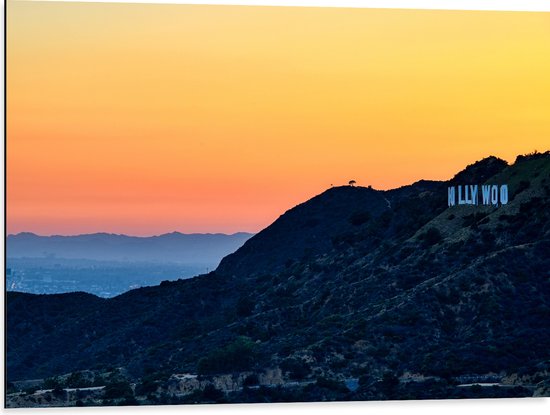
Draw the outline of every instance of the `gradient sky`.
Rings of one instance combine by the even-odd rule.
[[[142,235],[170,232],[218,232],[259,231],[286,210],[330,187],[355,179],[359,184],[387,190],[422,179],[448,179],[465,165],[492,154],[512,162],[517,154],[550,148],[550,13],[383,10],[357,9],[17,2],[8,0],[7,75],[7,232],[31,231],[42,234],[71,234],[101,231]]]

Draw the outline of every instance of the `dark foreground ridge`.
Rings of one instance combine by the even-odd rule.
[[[350,186],[333,188],[292,209],[223,260],[216,271],[193,278],[134,290],[108,300],[86,294],[38,295],[8,292],[7,346],[8,405],[15,406],[82,404],[228,402],[394,399],[550,395],[550,152],[519,157],[513,165],[492,157],[473,164],[447,182],[422,181],[389,192]],[[509,184],[510,202],[504,206],[447,206],[448,184]],[[19,395],[16,390],[33,385],[27,379],[44,379],[33,384],[51,391]],[[75,385],[93,387],[85,393],[65,389]],[[456,386],[475,383],[498,383],[494,386]]]

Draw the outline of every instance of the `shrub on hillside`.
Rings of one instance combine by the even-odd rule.
[[[249,338],[244,336],[240,336],[235,340],[222,348],[218,348],[214,350],[205,357],[199,360],[197,370],[200,375],[204,375],[233,372],[234,371],[242,371],[251,369],[257,356],[257,345]]]
[[[310,374],[310,368],[308,364],[301,359],[293,358],[288,358],[281,362],[280,368],[283,372],[288,374],[291,379],[299,380],[303,379]]]
[[[438,243],[443,239],[441,233],[437,228],[431,227],[425,231],[420,237],[423,241],[426,246],[432,246]]]

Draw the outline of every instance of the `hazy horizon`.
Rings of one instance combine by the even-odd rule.
[[[172,234],[191,235],[220,235],[231,236],[239,234],[246,234],[253,235],[258,232],[240,231],[231,233],[215,232],[188,232],[174,231],[155,234],[149,234],[145,235],[133,234],[120,233],[104,231],[95,231],[83,233],[65,234],[58,233],[46,234],[25,230],[14,233],[7,233],[6,236],[16,236],[22,234],[31,234],[36,236],[45,237],[59,236],[62,237],[83,236],[90,235],[102,235],[123,236],[139,238],[147,238],[158,237]]]

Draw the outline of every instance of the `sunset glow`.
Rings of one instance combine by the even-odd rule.
[[[513,162],[516,155],[550,147],[550,13],[437,11],[124,4],[7,2],[7,232],[31,231],[42,234],[67,234],[106,232],[147,235],[169,232],[258,232],[286,210],[332,186],[356,180],[357,184],[386,190],[422,179],[447,179],[464,166],[491,154]]]

